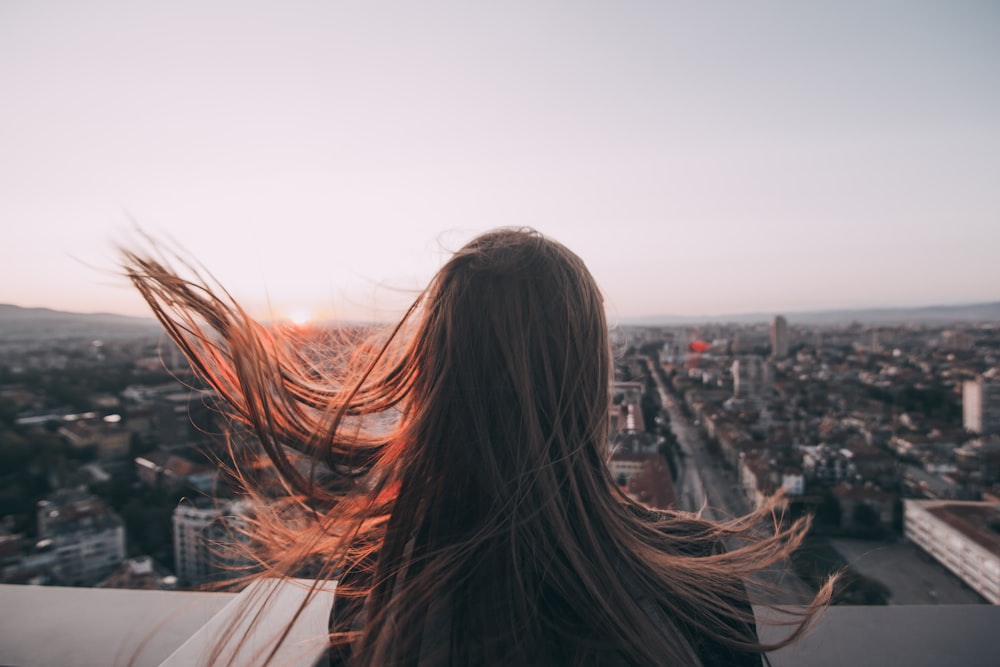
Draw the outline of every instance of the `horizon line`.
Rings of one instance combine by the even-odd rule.
[[[901,306],[895,305],[818,308],[802,310],[751,310],[739,312],[688,315],[665,313],[614,317],[609,319],[620,323],[652,326],[659,320],[679,324],[691,322],[719,322],[754,319],[760,321],[767,321],[776,316],[782,316],[786,318],[807,317],[853,313],[857,314],[888,311],[926,311],[952,309],[994,307],[1000,309],[1000,299],[992,301],[982,301]],[[151,314],[135,315],[109,311],[86,311],[64,310],[47,306],[25,306],[14,303],[0,303],[0,307],[11,307],[29,311],[40,311],[81,316],[100,316],[117,317],[155,322],[156,318]],[[394,317],[385,320],[358,318],[316,318],[315,322],[344,322],[348,323],[393,321]],[[284,320],[272,318],[260,321],[279,322]]]

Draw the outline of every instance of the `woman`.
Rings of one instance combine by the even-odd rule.
[[[320,581],[339,579],[331,633],[332,659],[352,665],[759,665],[766,646],[759,645],[743,582],[753,573],[787,556],[807,530],[804,521],[760,535],[755,527],[771,516],[768,508],[740,521],[718,524],[681,512],[652,513],[621,494],[607,469],[612,362],[602,296],[583,262],[565,247],[529,229],[501,229],[478,237],[452,256],[394,329],[343,340],[331,357],[254,323],[223,291],[180,278],[164,261],[126,251],[125,271],[195,368],[225,399],[237,420],[251,428],[287,493],[266,498],[254,529],[267,575],[294,575],[308,570]],[[792,639],[830,595],[827,588],[812,605]],[[740,548],[722,549],[730,538],[743,540]],[[267,496],[244,474],[251,492]]]

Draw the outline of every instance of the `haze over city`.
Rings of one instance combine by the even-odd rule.
[[[0,213],[6,236],[0,247],[0,303],[145,315],[144,306],[115,272],[114,244],[134,239],[133,224],[180,243],[240,299],[262,312],[357,318],[392,310],[426,282],[448,253],[482,230],[504,225],[529,225],[565,243],[586,261],[604,290],[613,318],[969,303],[999,300],[1000,64],[1000,4],[983,2],[765,3],[508,3],[487,8],[464,3],[213,2],[194,3],[11,1],[0,4]]]

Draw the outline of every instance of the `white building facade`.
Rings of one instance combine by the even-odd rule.
[[[1000,504],[983,502],[905,499],[904,504],[904,533],[906,538],[919,546],[992,604],[1000,604],[1000,536],[991,528],[1000,518]]]
[[[200,506],[189,503],[179,504],[172,515],[175,569],[179,585],[185,587],[197,586],[205,583],[233,578],[246,573],[245,569],[251,562],[244,550],[247,541],[240,531],[245,525],[243,516],[248,509],[244,503],[219,501],[218,504]]]
[[[963,424],[965,429],[972,432],[982,434],[991,434],[1000,433],[1000,382],[990,381],[981,376],[975,380],[967,381],[963,384]]]

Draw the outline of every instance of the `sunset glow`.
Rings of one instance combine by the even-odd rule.
[[[288,312],[287,317],[291,323],[297,326],[302,326],[311,323],[314,317],[312,311],[304,309],[296,309]]]

